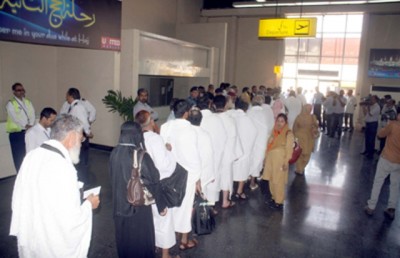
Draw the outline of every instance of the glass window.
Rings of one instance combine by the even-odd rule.
[[[358,60],[360,49],[360,42],[363,18],[363,14],[352,14],[350,15],[324,15],[312,16],[317,18],[317,34],[315,38],[286,39],[284,63],[284,69],[282,81],[282,86],[288,87],[297,87],[301,86],[305,88],[309,85],[313,85],[313,87],[322,81],[336,81],[338,88],[344,81],[348,87],[352,87],[356,85],[358,66]]]
[[[357,15],[348,15],[347,19],[347,23],[346,30],[348,32],[356,32],[361,34],[362,28],[363,19],[363,15],[361,14]]]
[[[340,64],[341,66],[342,62],[342,57],[321,57],[321,65],[324,64],[331,64],[329,65],[336,64]]]
[[[360,38],[347,37],[345,41],[345,51],[344,56],[347,57],[357,57],[359,56],[360,48]],[[352,35],[347,35],[350,36]]]
[[[322,55],[325,56],[342,56],[343,54],[344,42],[344,38],[324,38],[322,42]]]
[[[297,87],[302,87],[305,92],[313,92],[316,86],[317,88],[318,84],[318,80],[314,79],[299,79],[298,82]]]
[[[321,38],[313,38],[308,40],[308,49],[307,54],[310,55],[314,56],[318,56],[320,55],[321,45]]]
[[[284,64],[287,63],[297,63],[297,56],[285,56],[284,59]]]
[[[329,32],[344,32],[346,27],[346,15],[327,15],[323,17],[323,28],[322,28],[324,33]]]
[[[285,55],[297,55],[298,41],[298,39],[292,39],[290,38],[285,40]]]
[[[294,63],[285,63],[283,67],[283,77],[295,77],[297,73],[297,65],[294,61]]]
[[[285,92],[290,89],[294,89],[296,86],[296,79],[284,78],[282,80],[282,92]]]
[[[354,64],[349,64],[343,65],[342,70],[342,80],[352,81],[356,81],[357,79],[358,68],[358,64],[356,63]],[[356,59],[352,59],[352,61],[357,62],[359,61]],[[345,58],[345,62],[351,60],[346,59]]]

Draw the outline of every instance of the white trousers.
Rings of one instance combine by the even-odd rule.
[[[157,207],[154,203],[152,206],[153,219],[154,223],[155,233],[156,246],[163,249],[168,249],[172,247],[176,244],[176,241],[173,220],[172,209],[168,209],[167,213],[165,216],[161,216],[158,211]]]
[[[382,157],[381,156],[378,162],[372,190],[371,192],[371,196],[367,203],[369,208],[374,210],[377,204],[381,190],[383,184],[387,176],[390,175],[390,187],[389,198],[387,208],[391,208],[396,209],[398,200],[399,193],[400,177],[400,164],[391,162],[387,160]]]

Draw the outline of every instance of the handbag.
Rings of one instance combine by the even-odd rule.
[[[188,174],[187,170],[177,163],[174,171],[170,177],[165,178],[160,181],[162,191],[168,208],[176,207],[180,207],[186,192],[186,187]]]
[[[294,144],[291,160],[290,158],[289,163],[289,164],[293,164],[297,161],[300,156],[302,152],[302,148],[301,147],[295,139]]]
[[[212,213],[212,209],[208,204],[207,200],[205,200],[201,195],[195,194],[194,210],[192,218],[192,228],[195,234],[200,235],[210,234],[215,227],[215,219],[213,214]]]
[[[147,189],[144,185],[140,175],[141,165],[145,152],[145,151],[141,149],[139,159],[138,161],[138,151],[134,149],[133,156],[133,163],[132,168],[131,177],[128,182],[127,187],[127,200],[131,205],[135,206],[150,205],[156,202],[155,201],[151,193]]]
[[[302,149],[297,140],[295,138],[294,143],[293,150],[291,159],[290,159],[288,163],[290,164],[294,164],[298,159],[300,156],[302,152]],[[287,131],[286,135],[286,137],[289,132],[290,131]]]

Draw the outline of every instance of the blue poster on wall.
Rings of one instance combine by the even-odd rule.
[[[0,0],[0,40],[59,46],[120,51],[121,24],[121,0]]]
[[[371,49],[370,54],[368,72],[368,77],[385,78],[391,78],[400,79],[400,49]]]

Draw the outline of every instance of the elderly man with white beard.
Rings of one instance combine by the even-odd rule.
[[[18,252],[20,257],[87,257],[92,231],[92,209],[96,209],[99,204],[99,196],[90,195],[82,204],[81,201],[77,173],[73,165],[79,162],[80,147],[83,139],[82,126],[77,118],[67,115],[63,115],[55,121],[51,129],[51,140],[47,141],[40,147],[28,153],[23,162],[15,183],[12,201],[12,216],[10,234],[17,237],[18,243]]]
[[[247,114],[252,120],[257,130],[257,139],[254,144],[251,157],[252,155],[250,166],[250,177],[251,175],[250,189],[254,190],[258,188],[258,186],[254,180],[260,176],[262,170],[267,146],[267,141],[272,131],[271,123],[273,124],[273,120],[271,122],[270,118],[265,110],[261,106],[265,101],[264,96],[260,95],[256,95],[253,99],[252,103],[253,105],[247,112]],[[273,113],[271,118],[273,119]]]

